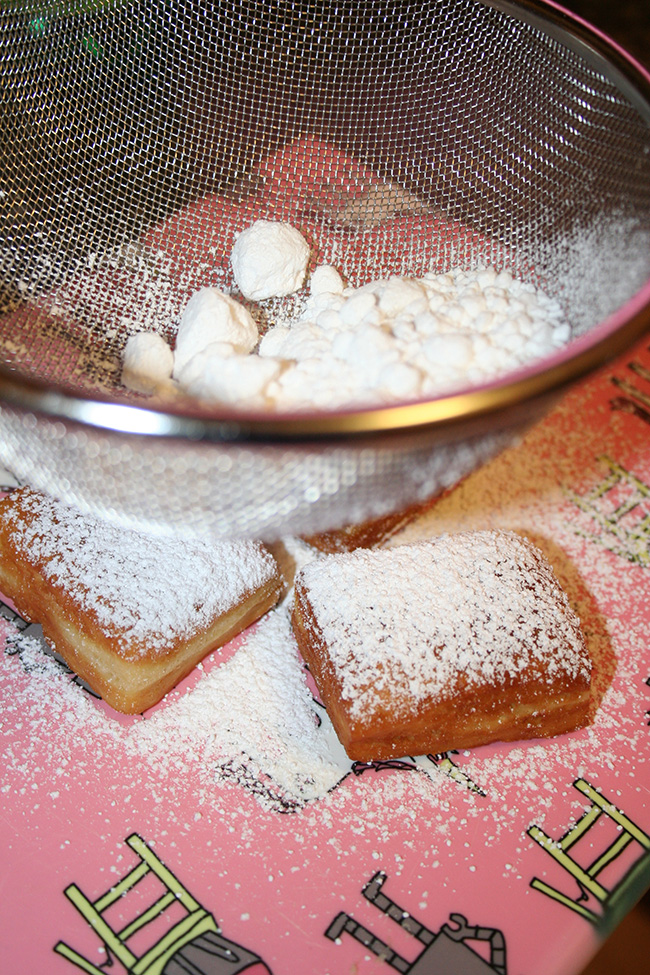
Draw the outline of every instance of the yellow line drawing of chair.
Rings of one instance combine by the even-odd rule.
[[[123,878],[95,901],[90,901],[74,883],[65,888],[65,894],[92,927],[107,948],[119,961],[130,975],[162,975],[166,965],[184,946],[209,933],[217,940],[219,929],[215,919],[195,900],[138,834],[133,834],[125,840],[141,861]],[[120,931],[114,931],[103,916],[108,909],[136,886],[151,871],[167,890],[148,909]],[[136,956],[125,943],[135,934],[157,918],[173,904],[179,904],[188,912],[140,957]],[[221,938],[208,954],[219,955],[223,962],[232,962],[228,971],[240,970],[259,958],[246,951],[228,942]],[[61,940],[55,946],[55,951],[90,975],[106,975],[106,968],[101,968],[89,961]]]
[[[604,919],[604,914],[592,910],[583,903],[591,894],[609,915],[611,927],[616,923],[619,913],[626,911],[625,902],[635,899],[636,894],[640,895],[647,884],[648,874],[650,870],[650,836],[642,830],[619,809],[582,778],[573,783],[575,788],[589,798],[592,804],[574,826],[558,840],[553,839],[537,826],[533,825],[527,830],[529,836],[557,861],[577,882],[581,890],[580,896],[575,900],[536,877],[531,882],[531,886],[596,924],[601,925]],[[567,852],[590,830],[602,815],[610,817],[620,831],[618,837],[586,868],[579,865]],[[598,879],[600,873],[617,859],[633,841],[641,846],[641,852],[633,865],[613,887],[607,888]]]
[[[610,544],[592,533],[581,531],[581,535],[601,544],[621,557],[644,566],[650,566],[650,487],[611,458],[604,455],[597,459],[609,468],[609,473],[602,481],[583,496],[571,491],[566,492],[567,496],[586,514],[615,540]],[[627,490],[627,497],[610,512],[604,510],[603,503],[609,492],[622,487]],[[635,524],[630,517],[624,526],[622,520],[633,513],[638,517]]]

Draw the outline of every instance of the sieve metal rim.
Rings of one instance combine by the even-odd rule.
[[[28,412],[118,434],[136,434],[208,443],[248,442],[277,443],[316,440],[353,439],[456,428],[459,424],[552,396],[614,358],[650,330],[650,280],[624,306],[585,335],[552,356],[486,384],[431,399],[382,407],[297,413],[263,413],[254,411],[208,408],[181,400],[176,404],[147,402],[141,406],[130,396],[93,394],[23,375],[0,364],[0,402]],[[492,7],[538,27],[609,74],[650,124],[650,73],[627,52],[596,27],[550,0],[477,0],[484,6]]]
[[[598,27],[553,0],[478,0],[481,4],[511,15],[516,11],[516,16],[522,21],[540,29],[578,54],[595,68],[603,72],[615,84],[650,125],[650,71],[612,38]]]
[[[435,433],[486,417],[502,414],[524,403],[530,405],[555,395],[621,354],[650,331],[650,287],[649,283],[616,314],[554,355],[485,385],[468,388],[437,398],[382,407],[287,414],[220,410],[206,414],[195,404],[187,404],[186,409],[136,404],[125,396],[121,399],[70,393],[62,387],[31,380],[18,380],[13,373],[0,365],[0,401],[18,409],[119,434],[138,434],[152,437],[181,439],[199,443],[231,443],[240,442],[277,443],[400,436],[409,433]],[[625,308],[634,308],[630,317],[624,318]]]

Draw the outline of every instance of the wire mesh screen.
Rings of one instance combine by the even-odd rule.
[[[0,353],[14,374],[129,401],[120,383],[121,351],[128,335],[146,327],[173,339],[184,303],[199,286],[233,287],[228,255],[236,234],[258,217],[283,220],[307,231],[321,262],[331,262],[354,284],[383,275],[486,264],[510,269],[558,298],[576,335],[586,332],[628,301],[650,276],[650,128],[646,105],[622,90],[616,70],[560,29],[547,30],[535,3],[523,20],[515,6],[463,0],[272,3],[82,0],[42,3],[5,3],[0,14]],[[50,421],[30,419],[8,406],[3,411],[4,460],[28,480],[120,517],[205,529],[220,495],[219,472],[236,454],[184,444],[146,445],[158,462],[161,510],[154,518],[145,473],[116,484],[112,463],[126,442],[97,432],[52,435]],[[282,523],[317,527],[334,520],[367,508],[371,477],[350,509],[345,502],[344,482],[360,483],[358,450],[332,463],[325,476],[303,468],[293,486],[272,489],[285,498]],[[231,501],[220,522],[244,534],[280,525],[277,511],[260,520],[253,461],[245,501]],[[179,455],[205,475],[205,490],[192,507],[168,498],[180,490],[170,472]],[[392,504],[409,463],[385,455],[378,467],[395,469]],[[283,466],[282,451],[271,452],[271,463]],[[88,451],[101,484],[88,472]],[[392,503],[375,495],[373,509]]]

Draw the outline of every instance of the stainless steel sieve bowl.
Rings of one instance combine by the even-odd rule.
[[[169,0],[15,0],[0,10],[0,461],[21,479],[103,517],[156,531],[275,538],[287,533],[313,532],[388,512],[450,486],[510,442],[513,434],[542,414],[567,386],[632,344],[650,324],[650,78],[608,39],[558,7],[528,0],[366,1],[173,3]],[[204,284],[232,289],[228,244],[241,227],[266,216],[306,229],[320,260],[333,263],[353,285],[373,277],[489,264],[542,287],[561,302],[573,334],[564,350],[489,384],[429,400],[347,411],[271,414],[135,396],[120,385],[120,357],[128,335],[147,327],[172,340],[185,300]],[[281,310],[272,302],[259,313],[261,328]]]

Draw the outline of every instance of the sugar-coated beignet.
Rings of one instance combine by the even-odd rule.
[[[496,741],[553,736],[585,725],[590,698],[591,662],[577,618],[544,555],[517,534],[500,531],[476,531],[444,536],[430,541],[391,549],[328,555],[307,564],[296,578],[293,617],[294,632],[339,737],[350,758],[368,761],[442,752]]]
[[[88,685],[118,711],[137,714],[157,702],[209,652],[225,643],[275,605],[285,586],[275,560],[264,547],[254,542],[185,540],[121,528],[84,515],[73,508],[29,488],[19,488],[0,502],[0,587],[26,619],[40,623],[47,641]]]

